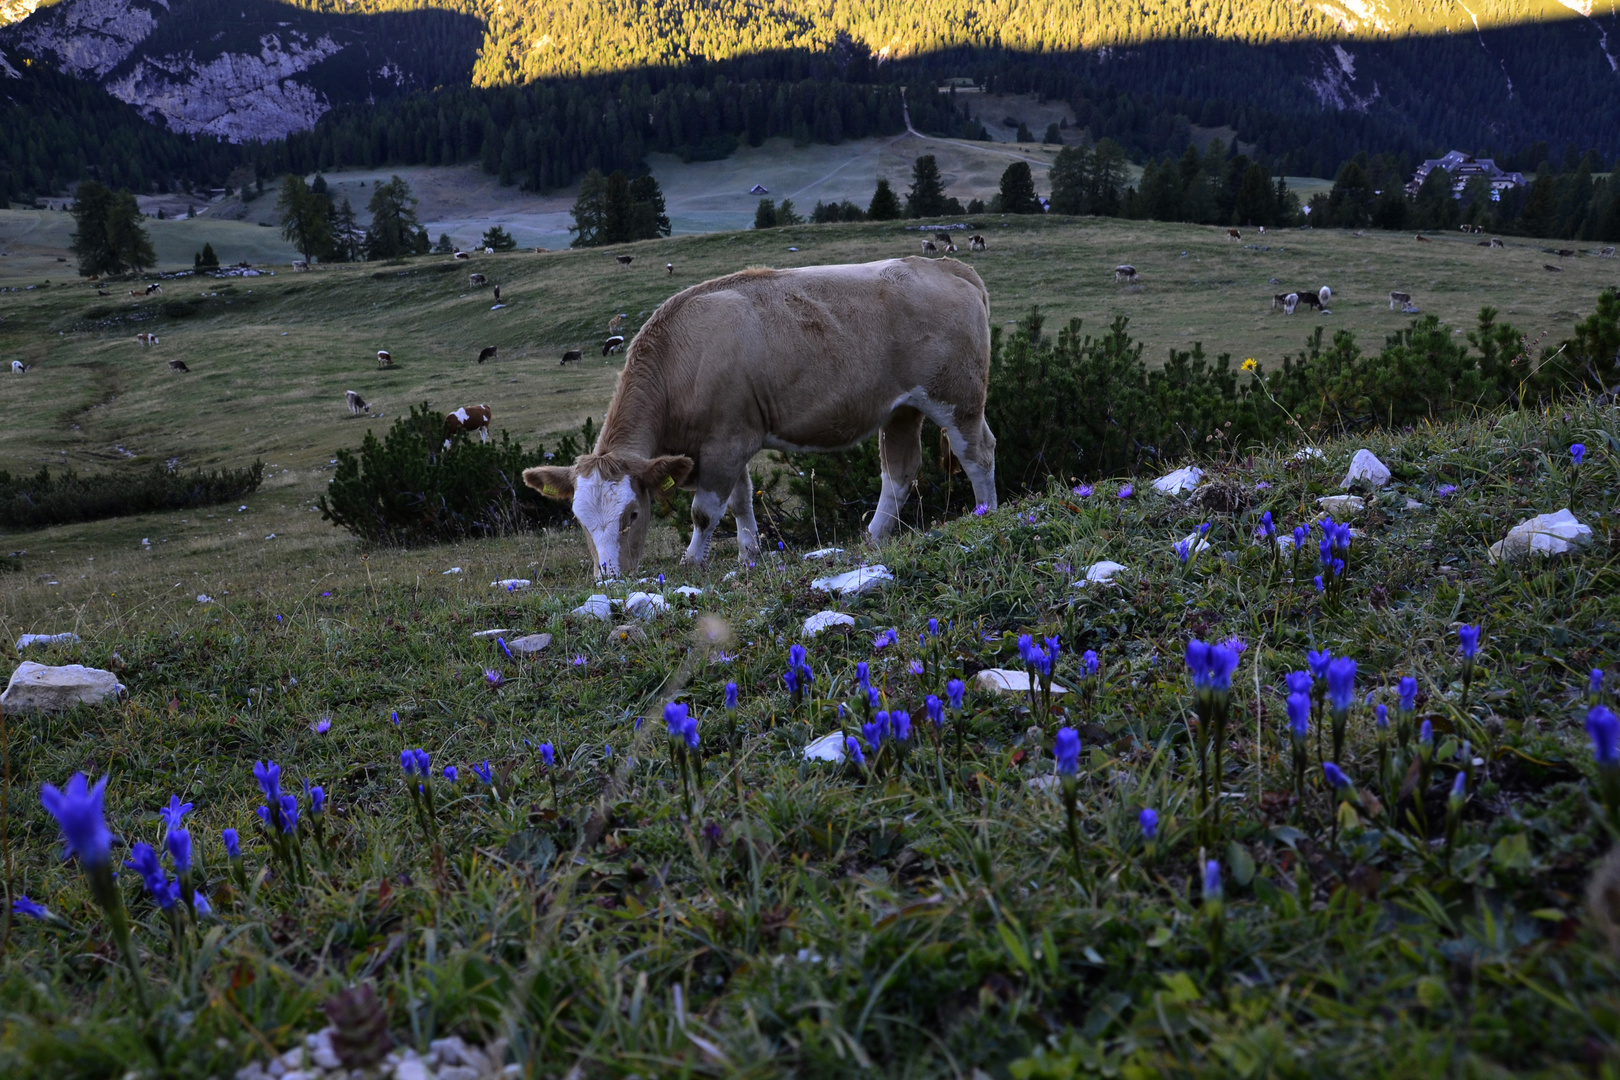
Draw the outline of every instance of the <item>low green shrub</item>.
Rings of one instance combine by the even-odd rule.
[[[336,474],[318,504],[324,518],[371,543],[405,544],[494,535],[565,522],[571,517],[569,504],[545,498],[525,487],[520,476],[525,469],[544,464],[571,464],[582,448],[594,445],[595,433],[588,418],[578,437],[566,435],[551,454],[539,445],[527,451],[505,432],[487,444],[458,431],[446,449],[442,414],[424,403],[396,421],[381,441],[369,431],[357,452],[338,449]]]
[[[135,514],[190,508],[230,501],[257,490],[263,478],[264,465],[257,461],[249,468],[186,472],[160,464],[145,472],[105,473],[83,476],[68,468],[54,475],[44,466],[32,477],[14,477],[0,470],[0,526],[12,528],[37,528]]]

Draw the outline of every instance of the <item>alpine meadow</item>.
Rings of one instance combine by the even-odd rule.
[[[1576,2],[1000,4],[305,0],[0,0],[0,637],[11,656],[0,713],[0,1076],[79,1080],[646,1080],[657,1078],[1620,1078],[1620,73],[1620,9]]]

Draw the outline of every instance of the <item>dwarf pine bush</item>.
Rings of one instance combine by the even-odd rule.
[[[257,490],[263,479],[264,464],[256,461],[250,468],[187,472],[162,464],[146,472],[82,475],[68,468],[53,475],[47,466],[31,477],[17,477],[0,470],[0,526],[12,528],[36,528],[136,514],[183,509],[231,501]]]
[[[549,463],[570,464],[583,446],[594,444],[593,424],[587,419],[578,439],[573,435],[564,436],[552,454],[539,445],[527,451],[505,432],[487,444],[458,431],[445,443],[442,415],[425,403],[395,421],[383,440],[368,432],[358,451],[337,450],[337,470],[327,493],[318,502],[323,517],[372,543],[401,544],[499,534],[566,521],[571,513],[567,503],[545,499],[523,486],[522,470]]]

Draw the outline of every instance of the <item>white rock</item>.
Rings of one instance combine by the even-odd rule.
[[[1092,564],[1086,569],[1083,579],[1074,583],[1076,587],[1091,584],[1114,584],[1113,579],[1115,575],[1128,569],[1125,565],[1108,560],[1104,560]]]
[[[1210,549],[1211,544],[1196,531],[1181,539],[1180,543],[1186,545],[1189,555],[1200,554]]]
[[[811,560],[829,558],[843,553],[845,549],[834,547],[828,547],[806,552],[800,558],[807,560]]]
[[[635,618],[645,621],[655,618],[667,609],[667,602],[662,595],[638,591],[629,594],[624,603],[626,613]]]
[[[1030,690],[1030,679],[1027,671],[1008,669],[986,669],[979,672],[975,678],[976,684],[982,689],[1004,692],[1025,693]],[[1051,685],[1051,694],[1065,694],[1069,691],[1054,681]]]
[[[81,638],[75,633],[67,632],[52,634],[22,634],[16,642],[16,650],[21,651],[28,647],[45,646],[60,644],[80,644]]]
[[[805,747],[803,753],[805,760],[840,763],[845,760],[845,736],[837,731],[814,740]]]
[[[283,1073],[280,1080],[318,1080],[318,1074],[307,1072],[302,1069],[290,1069]]]
[[[23,661],[14,671],[6,689],[0,696],[0,706],[13,711],[39,710],[52,711],[64,710],[79,704],[92,704],[124,694],[126,688],[119,683],[112,672],[78,665],[47,666],[31,661]]]
[[[803,628],[805,633],[810,636],[814,636],[834,626],[854,625],[855,621],[854,616],[830,610],[824,610],[809,617],[805,620]]]
[[[507,628],[496,628],[472,633],[471,638],[478,640],[486,640],[515,633],[515,630]]]
[[[1302,462],[1316,460],[1324,460],[1325,454],[1317,448],[1311,447],[1305,447],[1300,450],[1293,456],[1292,460]]]
[[[287,1072],[287,1068],[279,1058],[272,1058],[265,1068],[265,1072],[273,1078],[280,1078]]]
[[[437,1072],[437,1080],[478,1080],[488,1074],[474,1067],[459,1065],[441,1067]]]
[[[1154,481],[1151,486],[1158,494],[1175,495],[1190,491],[1197,487],[1204,475],[1202,470],[1195,466],[1188,466],[1174,471]]]
[[[702,588],[688,585],[684,585],[673,590],[678,594],[689,598],[702,595],[704,591]]]
[[[454,575],[463,573],[462,567],[453,567],[443,572],[443,575]]]
[[[1362,512],[1365,508],[1365,500],[1360,497],[1351,495],[1341,495],[1324,497],[1317,499],[1317,505],[1332,515],[1341,515]]]
[[[410,1057],[401,1061],[395,1066],[394,1073],[395,1080],[433,1080],[433,1075],[429,1072],[426,1062],[418,1057]]]
[[[611,603],[608,597],[602,594],[593,594],[580,606],[572,610],[571,614],[593,617],[605,622],[611,620]]]
[[[511,591],[526,589],[533,583],[530,579],[515,578],[497,579],[492,582],[490,586]]]
[[[236,1071],[234,1075],[236,1080],[262,1080],[269,1075],[258,1061],[254,1061]]]
[[[466,1047],[464,1042],[458,1035],[445,1038],[429,1041],[430,1057],[436,1064],[459,1065],[464,1062]]]
[[[550,633],[528,634],[514,639],[507,643],[512,652],[518,654],[536,654],[546,649],[554,639]]]
[[[1403,509],[1410,510],[1419,510],[1424,508],[1424,504],[1407,496],[1404,503]]]
[[[863,566],[845,573],[812,580],[811,587],[817,590],[845,595],[857,595],[879,587],[883,581],[893,581],[893,575],[882,563],[870,566]]]
[[[1382,487],[1389,483],[1392,473],[1370,450],[1363,448],[1357,450],[1353,457],[1346,475],[1340,486],[1347,489],[1357,482],[1365,483],[1374,488]]]
[[[340,1069],[342,1065],[332,1044],[333,1029],[329,1027],[320,1031],[311,1037],[313,1044],[310,1049],[314,1063],[323,1070],[332,1071]]]
[[[1563,553],[1590,542],[1593,534],[1590,527],[1579,522],[1567,507],[1552,514],[1534,516],[1514,526],[1503,540],[1493,545],[1489,549],[1493,559],[1514,558],[1529,554],[1553,555]]]

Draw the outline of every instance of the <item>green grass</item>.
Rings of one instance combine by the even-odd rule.
[[[1291,467],[1289,449],[1213,466],[1215,479],[1252,499],[1241,512],[1215,513],[1145,493],[1122,503],[1107,482],[1085,500],[1064,490],[908,535],[877,552],[897,581],[848,606],[861,628],[809,642],[815,699],[794,705],[779,680],[803,618],[830,603],[808,585],[826,567],[791,557],[733,576],[726,549],[708,571],[680,569],[672,530],[657,532],[643,573],[705,588],[691,609],[723,619],[733,637],[712,653],[672,590],[673,613],[626,637],[567,612],[592,591],[571,531],[431,550],[359,552],[340,540],[105,551],[83,578],[6,586],[0,631],[76,629],[85,641],[51,657],[119,668],[130,699],[57,717],[10,717],[7,852],[13,888],[51,906],[72,928],[15,923],[0,965],[0,1070],[11,1076],[219,1075],[324,1023],[316,1006],[346,982],[376,980],[400,1039],[512,1034],[526,1075],[941,1076],[1579,1076],[1615,1059],[1618,963],[1580,911],[1587,870],[1611,841],[1588,801],[1592,772],[1580,725],[1587,669],[1614,664],[1616,566],[1611,511],[1620,476],[1613,411],[1571,406],[1326,445],[1319,467]],[[1443,756],[1466,738],[1481,764],[1455,841],[1427,843],[1368,804],[1337,827],[1313,760],[1305,805],[1293,805],[1281,681],[1311,647],[1359,660],[1358,689],[1392,705],[1396,677],[1414,674]],[[137,1015],[93,903],[34,797],[76,769],[109,774],[108,817],[125,841],[158,839],[155,811],[175,791],[198,806],[190,822],[221,925],[183,959],[131,874],[123,884],[158,1009],[149,1028]],[[1360,444],[1392,465],[1397,483],[1358,519],[1344,607],[1324,607],[1303,565],[1297,580],[1247,539],[1265,509],[1286,527],[1310,520]],[[267,865],[250,765],[276,759],[287,787],[325,786],[331,866],[302,886],[280,873],[233,888],[217,830],[242,829],[251,875]],[[1222,828],[1199,824],[1183,651],[1190,636],[1249,643],[1234,683]],[[1046,719],[1019,700],[974,692],[937,760],[921,701],[951,674],[1016,663],[1013,634],[1061,634],[1059,680],[1089,692]],[[835,730],[859,660],[916,724],[918,743],[901,769],[879,776],[799,760],[808,739]],[[1494,567],[1483,549],[1523,516],[1567,505],[1596,528],[1596,543],[1579,557]],[[1070,857],[1062,801],[1045,784],[1053,732],[1066,720],[1082,730],[1079,870]],[[412,815],[396,760],[403,745],[462,771],[454,789],[436,776],[438,851]],[[701,720],[703,782],[688,813],[659,712],[674,697]],[[1342,765],[1367,793],[1379,791],[1371,710],[1357,704]],[[471,633],[493,627],[557,635],[539,659],[514,663]],[[1200,846],[1227,868],[1220,948],[1196,880]],[[1465,703],[1455,647],[1459,622],[1484,624],[1483,652]],[[1071,588],[1082,567],[1107,556],[1133,568],[1117,590]],[[1185,569],[1169,546],[1207,520],[1216,552]],[[735,772],[721,697],[726,680],[741,685]],[[1159,810],[1161,837],[1149,853],[1134,824],[1143,805]],[[913,645],[930,616],[945,626],[936,654]],[[1095,683],[1082,682],[1075,657],[1089,647],[1102,657]],[[494,800],[468,768],[488,758],[500,779]],[[1428,812],[1438,815],[1453,769],[1439,764]],[[534,578],[526,594],[490,589],[498,575]],[[560,767],[541,770],[532,743],[555,743]],[[1566,464],[1572,440],[1592,448],[1578,476]],[[875,652],[873,636],[893,625],[899,644]],[[906,667],[923,658],[942,666],[919,680]]]

